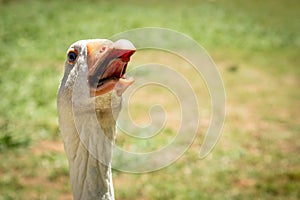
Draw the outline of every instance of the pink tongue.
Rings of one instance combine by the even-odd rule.
[[[112,77],[119,78],[121,75],[121,73],[123,69],[123,64],[124,66],[123,62],[121,62],[117,59],[118,60],[114,60],[107,69],[102,76],[102,78]]]
[[[118,95],[121,96],[124,91],[132,84],[134,83],[134,79],[130,77],[131,78],[126,78],[126,79],[122,77],[123,78],[120,78],[115,87],[115,91],[116,90]]]

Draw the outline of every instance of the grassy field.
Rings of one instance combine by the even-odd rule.
[[[300,199],[300,115],[300,91],[300,60],[299,56],[300,44],[299,32],[300,4],[298,0],[270,0],[262,1],[224,0],[198,1],[194,0],[182,1],[151,1],[147,2],[133,1],[76,1],[0,0],[0,88],[1,93],[0,104],[0,199],[71,199],[67,162],[58,128],[56,109],[56,93],[63,70],[66,48],[76,40],[88,38],[105,38],[129,29],[151,26],[170,28],[189,35],[202,45],[211,55],[219,69],[224,82],[227,96],[226,108],[227,116],[222,136],[211,154],[203,160],[199,160],[199,151],[207,126],[210,112],[205,99],[199,109],[208,113],[192,146],[177,162],[166,168],[155,172],[142,174],[131,174],[114,171],[114,179],[116,198],[124,200],[141,199],[145,200],[162,199]],[[144,110],[135,107],[135,118],[143,120]],[[142,60],[144,56],[136,56]],[[153,54],[153,60],[158,58]]]

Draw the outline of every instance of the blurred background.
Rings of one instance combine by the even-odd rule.
[[[299,104],[300,68],[299,48],[300,44],[300,2],[296,0],[267,0],[263,1],[227,0],[205,0],[169,1],[157,0],[145,2],[137,1],[103,1],[91,0],[85,1],[0,0],[0,134],[0,199],[72,199],[67,162],[58,128],[56,108],[56,92],[62,75],[66,51],[70,44],[80,39],[93,38],[107,38],[117,33],[131,29],[149,26],[169,28],[186,34],[193,38],[207,50],[218,67],[224,82],[227,96],[226,108],[227,116],[222,135],[218,143],[209,156],[202,160],[199,159],[199,152],[209,121],[209,109],[205,102],[198,109],[208,112],[191,147],[178,161],[168,167],[155,172],[143,174],[131,174],[113,171],[116,199],[124,200],[141,199],[147,200],[160,199],[300,199],[300,142],[299,138],[300,128]],[[135,109],[137,121],[143,111]],[[146,59],[151,60],[149,52]],[[172,134],[172,127],[167,130]],[[144,56],[136,56],[142,60]],[[121,137],[119,142],[124,142]]]

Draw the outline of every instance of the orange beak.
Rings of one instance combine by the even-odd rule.
[[[87,79],[90,89],[90,96],[98,96],[106,93],[112,91],[116,87],[117,91],[119,95],[130,85],[135,81],[132,79],[126,79],[125,76],[127,65],[130,60],[130,58],[136,50],[132,43],[127,40],[119,40],[114,43],[105,44],[99,41],[87,43],[87,62],[89,69],[88,79]]]

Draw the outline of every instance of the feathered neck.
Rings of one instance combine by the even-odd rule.
[[[121,106],[121,97],[117,95],[115,91],[114,91],[97,98],[91,98],[78,104],[74,98],[74,93],[72,100],[65,98],[60,98],[58,101],[59,119],[60,127],[64,143],[65,150],[69,161],[70,175],[73,194],[75,200],[80,199],[97,199],[114,200],[114,191],[113,187],[111,166],[112,152],[116,131],[116,118]]]

